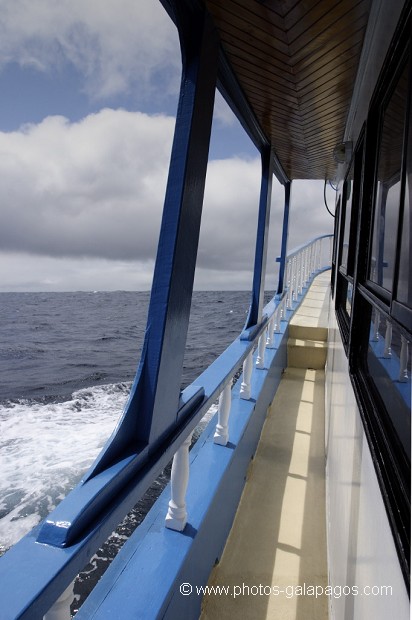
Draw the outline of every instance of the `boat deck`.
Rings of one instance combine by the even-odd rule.
[[[310,368],[312,355],[310,341],[321,343],[327,339],[327,308],[329,271],[316,278],[293,320],[299,331],[303,325],[309,328],[310,332],[290,333],[291,339],[304,341],[308,354],[306,362],[299,360],[306,368],[287,367],[265,422],[256,454],[250,466],[245,487],[232,529],[219,564],[212,571],[208,585],[215,588],[203,599],[201,620],[242,618],[257,620],[265,618],[288,620],[322,620],[328,618],[328,598],[323,593],[327,583],[325,492],[324,405],[324,368]]]

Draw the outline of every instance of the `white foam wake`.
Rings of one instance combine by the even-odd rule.
[[[0,423],[1,427],[0,446],[0,555],[30,530],[56,506],[75,485],[92,463],[114,428],[122,411],[131,385],[124,383],[91,387],[74,392],[70,400],[59,403],[45,403],[22,400],[15,404],[0,407]]]
[[[70,400],[58,403],[45,403],[24,400],[0,407],[0,472],[0,556],[49,514],[76,484],[91,465],[112,432],[122,412],[130,390],[130,382],[86,388],[75,392]],[[217,405],[212,405],[197,427],[195,435],[199,435],[217,411]]]

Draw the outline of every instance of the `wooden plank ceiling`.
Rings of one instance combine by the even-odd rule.
[[[290,179],[330,179],[334,177],[336,165],[333,159],[333,149],[342,139],[370,7],[370,0],[204,0],[220,33],[223,48],[236,74],[241,87],[267,137],[273,144],[280,163]]]

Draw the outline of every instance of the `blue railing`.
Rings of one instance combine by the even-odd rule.
[[[31,620],[45,616],[48,620],[69,617],[67,602],[70,596],[70,584],[96,551],[105,541],[123,518],[133,507],[174,455],[171,485],[171,499],[165,527],[182,531],[186,522],[185,496],[188,471],[188,441],[201,419],[219,397],[218,419],[214,439],[217,444],[226,445],[229,439],[228,427],[232,398],[231,387],[235,375],[243,364],[239,397],[246,400],[250,398],[251,378],[253,367],[253,351],[257,346],[256,367],[262,369],[266,347],[275,348],[274,335],[280,332],[281,321],[287,320],[294,303],[315,274],[331,266],[331,235],[324,235],[289,253],[286,262],[285,289],[266,305],[259,323],[245,331],[189,386],[182,393],[176,417],[180,424],[159,445],[141,445],[130,454],[124,454],[108,467],[100,469],[95,465],[79,484],[43,522],[29,533],[0,559],[0,582],[2,586],[2,612],[6,620],[25,618]]]

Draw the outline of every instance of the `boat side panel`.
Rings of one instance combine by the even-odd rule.
[[[327,431],[326,443],[327,449],[327,517],[329,580],[334,592],[330,599],[331,612],[330,617],[334,620],[363,620],[367,618],[395,618],[402,620],[409,618],[409,600],[399,564],[398,557],[368,445],[347,368],[347,360],[334,313],[330,312],[329,343],[326,401]],[[351,595],[344,595],[344,587],[351,589]]]

